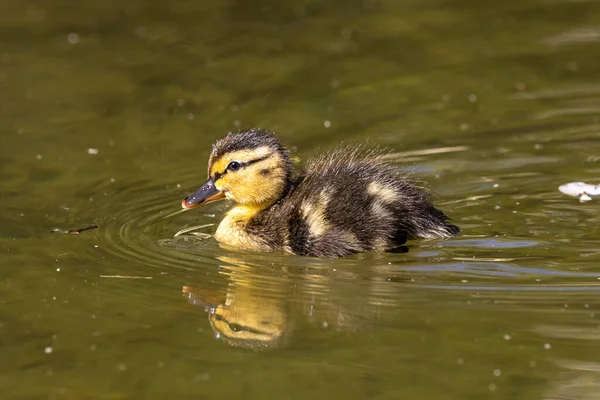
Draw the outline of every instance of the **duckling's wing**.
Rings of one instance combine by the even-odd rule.
[[[388,249],[404,242],[407,237],[433,238],[450,237],[458,232],[458,228],[448,222],[448,217],[431,203],[427,191],[414,185],[398,168],[386,163],[383,159],[381,150],[360,146],[349,147],[314,158],[308,161],[305,177],[295,189],[289,199],[289,230],[287,244],[295,254],[335,257],[365,251]]]

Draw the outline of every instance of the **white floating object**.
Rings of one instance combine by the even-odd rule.
[[[584,202],[592,200],[592,196],[600,195],[600,185],[593,185],[582,182],[572,182],[559,186],[559,191],[565,194],[570,196],[579,197],[580,202]]]
[[[67,41],[71,44],[74,44],[72,45],[79,43],[80,39],[80,37],[78,33],[72,32],[73,33],[69,33],[67,37]]]

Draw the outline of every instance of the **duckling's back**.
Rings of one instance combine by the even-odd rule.
[[[448,217],[431,203],[426,191],[413,185],[400,172],[397,167],[387,164],[379,152],[358,147],[349,147],[308,161],[304,176],[297,181],[289,192],[261,223],[280,225],[278,237],[282,248],[294,254],[324,257],[339,257],[359,252],[388,250],[402,244],[409,238],[440,238],[449,237],[458,233],[460,228],[448,222]]]

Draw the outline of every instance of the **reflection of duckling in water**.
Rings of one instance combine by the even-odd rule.
[[[208,180],[194,193],[183,200],[183,208],[191,208],[226,197],[237,203],[227,214],[218,227],[214,237],[223,244],[238,249],[258,251],[284,251],[292,254],[322,257],[339,257],[359,252],[389,250],[403,244],[407,238],[447,238],[458,233],[460,228],[448,222],[448,216],[431,204],[426,192],[410,183],[395,167],[385,163],[380,152],[358,146],[344,148],[310,160],[303,174],[296,176],[288,152],[273,133],[263,130],[254,129],[234,134],[230,134],[215,144],[209,159]]]
[[[189,302],[196,305],[203,305],[208,312],[210,325],[218,338],[235,347],[241,347],[256,350],[260,350],[277,346],[285,331],[285,315],[276,306],[273,310],[270,303],[263,307],[256,304],[256,300],[262,300],[257,294],[246,297],[243,293],[239,294],[236,290],[228,291],[225,303],[221,304],[212,303],[204,299],[204,294],[201,289],[190,286],[183,286],[182,292]]]
[[[253,277],[254,269],[237,261],[234,268],[223,264],[220,268],[220,273],[230,275],[231,281],[228,286],[226,300],[222,302],[204,293],[201,289],[188,286],[184,286],[182,291],[191,303],[205,306],[209,314],[209,321],[212,328],[218,338],[233,346],[259,350],[271,347],[277,347],[280,343],[288,329],[285,300],[286,296],[285,289],[278,280],[267,282],[255,282]]]
[[[398,305],[390,294],[397,292],[397,286],[389,282],[386,273],[367,271],[368,280],[362,279],[353,271],[338,271],[332,275],[328,264],[307,263],[294,272],[259,265],[253,266],[243,261],[228,257],[219,257],[225,264],[220,265],[218,273],[228,278],[225,295],[212,290],[193,286],[183,286],[182,293],[189,303],[202,307],[208,314],[209,323],[217,338],[232,346],[256,350],[263,350],[284,347],[290,342],[295,331],[305,328],[343,332],[356,332],[373,328],[382,316],[385,309],[397,310]],[[360,273],[365,273],[365,268],[359,268]]]

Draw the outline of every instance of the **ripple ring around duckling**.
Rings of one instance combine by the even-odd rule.
[[[216,221],[214,216],[196,212],[179,214],[173,212],[179,210],[179,198],[184,191],[176,185],[163,184],[152,182],[125,182],[118,184],[112,183],[94,184],[94,191],[102,193],[101,199],[94,198],[96,216],[95,220],[99,226],[99,242],[94,249],[92,257],[98,257],[98,250],[116,262],[110,273],[123,273],[125,268],[128,276],[135,272],[148,274],[148,268],[164,271],[166,269],[196,269],[198,265],[217,264],[213,255],[218,248],[217,243],[209,239]]]

